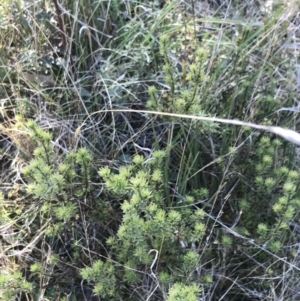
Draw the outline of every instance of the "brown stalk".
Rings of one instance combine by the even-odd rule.
[[[62,38],[62,42],[63,50],[65,51],[67,49],[67,45],[66,34],[64,28],[64,23],[62,18],[61,11],[58,4],[57,0],[53,0],[54,5],[55,5],[58,21],[58,25]]]

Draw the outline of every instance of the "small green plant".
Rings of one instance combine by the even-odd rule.
[[[113,264],[109,263],[110,262],[103,263],[103,261],[99,260],[95,262],[94,262],[92,266],[87,268],[82,269],[80,273],[82,278],[90,282],[94,282],[95,283],[94,292],[95,294],[100,295],[104,298],[107,296],[111,297],[114,296],[115,292],[116,280],[114,273],[114,268]]]
[[[43,130],[34,121],[28,121],[24,126],[36,147],[34,151],[32,160],[22,169],[23,177],[27,183],[14,197],[11,193],[11,198],[20,198],[20,194],[24,195],[22,210],[15,208],[6,208],[2,193],[0,199],[1,226],[6,239],[5,256],[22,258],[17,261],[28,264],[26,254],[36,254],[38,260],[25,269],[27,275],[32,275],[28,278],[23,278],[21,269],[15,273],[8,272],[8,263],[2,274],[3,283],[3,300],[12,300],[13,296],[24,294],[41,296],[43,290],[41,283],[59,275],[68,265],[72,265],[76,262],[85,262],[89,257],[78,255],[77,247],[70,244],[74,241],[80,241],[82,228],[75,228],[80,215],[88,213],[86,203],[97,211],[88,218],[96,220],[95,214],[108,214],[108,207],[105,211],[105,202],[91,196],[92,155],[84,148],[80,148],[77,152],[71,152],[67,155],[61,156],[53,146],[52,141],[52,134]],[[76,280],[77,273],[70,273],[65,276]],[[60,292],[49,292],[49,296],[58,297]],[[62,259],[62,252],[68,255],[68,260]],[[18,251],[11,251],[18,245],[22,248]],[[100,292],[100,283],[96,290]],[[48,248],[54,241],[58,242]],[[12,233],[12,227],[17,230]],[[8,229],[10,234],[4,233]]]
[[[117,197],[126,199],[122,205],[122,222],[115,236],[108,238],[107,243],[111,251],[110,255],[124,266],[125,280],[129,283],[139,284],[142,280],[139,270],[148,268],[154,260],[150,252],[153,248],[159,252],[159,264],[156,269],[164,283],[172,278],[172,282],[183,281],[185,277],[196,278],[196,268],[200,263],[197,254],[186,249],[193,244],[201,242],[205,233],[205,213],[200,209],[196,210],[186,207],[176,209],[176,205],[183,201],[188,204],[185,199],[169,200],[164,196],[165,188],[163,167],[167,152],[159,150],[153,152],[152,156],[147,159],[139,155],[133,157],[132,164],[120,168],[118,174],[105,167],[99,170],[99,174],[104,180],[107,189]],[[171,263],[173,267],[177,266],[181,273],[169,275],[167,268]],[[115,269],[117,274],[122,273],[120,267]]]
[[[183,300],[190,301],[194,301],[198,300],[198,297],[201,292],[201,289],[196,285],[184,285],[181,283],[176,283],[170,288],[169,295],[167,301],[176,301]]]
[[[3,269],[0,275],[0,282],[1,298],[3,301],[7,301],[14,300],[22,292],[26,294],[32,292],[33,288],[33,284],[29,282],[25,280],[25,279],[20,272],[12,272],[6,273]]]

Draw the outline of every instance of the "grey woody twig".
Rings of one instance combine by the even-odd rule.
[[[116,112],[126,112],[130,113],[131,112],[147,114],[161,116],[165,116],[203,121],[217,122],[219,123],[235,125],[244,126],[250,127],[255,129],[262,130],[275,134],[296,145],[300,145],[300,134],[295,131],[289,129],[285,129],[281,127],[260,125],[252,123],[245,122],[237,120],[217,118],[218,117],[210,117],[190,115],[170,113],[154,111],[138,110],[134,110],[128,109],[124,110],[116,109],[110,110],[103,110],[97,111],[89,115],[81,125],[77,129],[75,133],[75,140],[76,140],[82,128],[85,124],[85,122],[89,119],[94,115],[102,113]]]

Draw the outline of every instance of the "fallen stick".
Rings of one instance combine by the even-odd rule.
[[[155,115],[174,117],[204,121],[208,121],[234,125],[246,126],[260,130],[264,130],[280,136],[286,140],[297,145],[300,145],[300,134],[295,131],[289,129],[285,129],[281,127],[273,126],[267,126],[250,123],[237,120],[217,118],[218,117],[210,117],[190,115],[170,113],[154,111],[141,110],[123,109],[125,110],[117,109],[111,109],[109,110],[102,110],[94,112],[88,116],[78,128],[75,132],[75,138],[76,140],[82,128],[85,124],[88,119],[93,115],[102,113],[115,112],[121,112],[125,113],[128,112],[141,113]]]

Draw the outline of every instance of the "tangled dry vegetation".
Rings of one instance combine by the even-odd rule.
[[[183,0],[33,1],[6,1],[0,3],[0,161],[0,300],[161,300],[165,301],[264,300],[299,300],[299,215],[300,207],[298,142],[300,65],[299,61],[299,5],[297,1]]]

